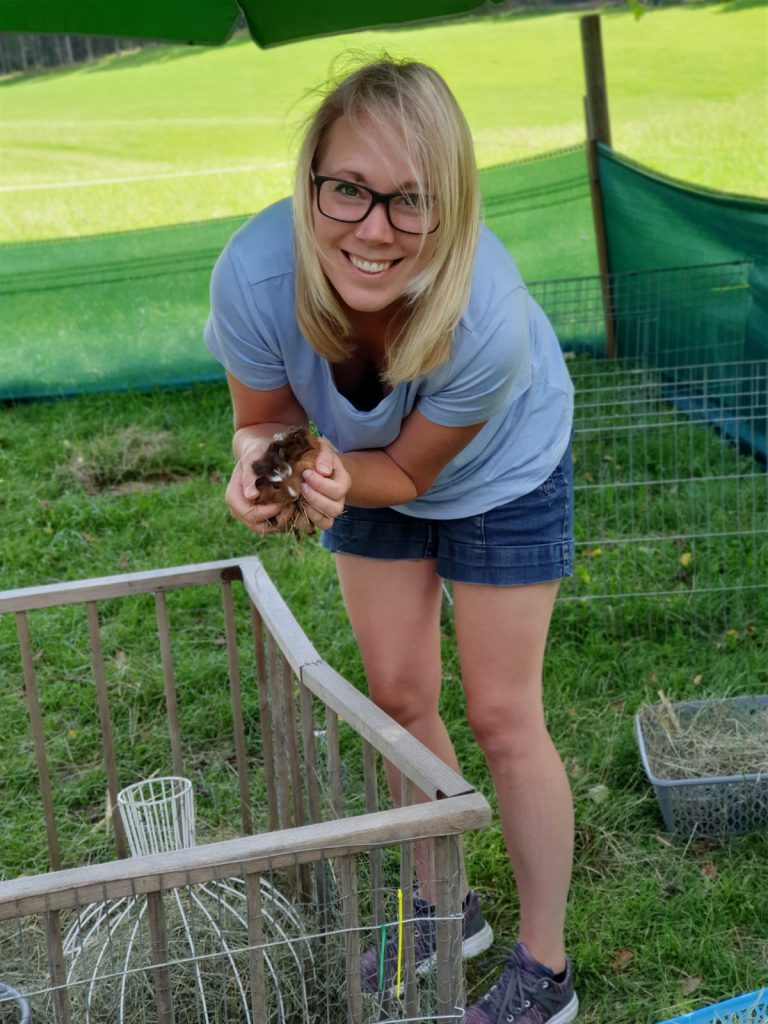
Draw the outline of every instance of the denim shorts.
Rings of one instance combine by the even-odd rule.
[[[441,578],[457,582],[506,586],[531,584],[561,579],[573,573],[573,476],[571,446],[547,480],[529,494],[478,515],[449,520],[426,519],[409,516],[389,508],[370,509],[348,506],[332,527],[322,533],[322,544],[331,552],[388,560],[436,560],[436,572]]]

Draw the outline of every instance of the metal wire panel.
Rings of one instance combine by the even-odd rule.
[[[531,288],[547,312],[565,348],[575,389],[574,459],[575,483],[576,574],[562,587],[562,602],[605,601],[629,614],[638,603],[655,603],[655,619],[663,608],[685,609],[704,626],[722,627],[735,607],[747,619],[765,614],[768,595],[768,478],[765,467],[768,426],[768,361],[749,357],[746,326],[753,313],[747,262],[612,276],[609,282],[620,358],[601,359],[604,332],[601,283],[598,277],[546,282]]]

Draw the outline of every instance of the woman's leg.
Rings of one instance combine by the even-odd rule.
[[[573,852],[573,811],[569,784],[559,756],[547,732],[542,705],[542,668],[547,635],[558,582],[512,587],[499,587],[453,583],[453,595],[457,638],[469,723],[486,757],[496,789],[504,837],[517,884],[520,903],[520,939],[537,960],[560,973],[565,963],[563,931]]]
[[[337,553],[336,564],[342,593],[364,665],[371,699],[448,765],[458,771],[455,750],[439,714],[439,700],[441,684],[440,614],[442,598],[442,582],[435,572],[433,560],[380,560]],[[421,896],[432,903],[431,877],[427,844],[418,844],[415,856]],[[393,803],[400,803],[400,773],[388,762],[386,768]],[[425,799],[417,790],[416,799]]]

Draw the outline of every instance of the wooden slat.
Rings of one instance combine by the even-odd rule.
[[[471,787],[461,776],[446,765],[325,662],[305,666],[300,676],[305,685],[328,707],[332,709],[360,735],[367,740],[402,772],[409,776],[430,799],[454,796],[470,791]]]
[[[376,950],[378,955],[380,951],[381,934],[378,926],[385,921],[385,910],[383,884],[384,880],[383,871],[382,854],[380,848],[372,848],[369,854],[371,890],[371,898],[374,922],[376,926]],[[363,740],[363,767],[366,813],[376,813],[379,808],[378,778],[377,771],[377,757],[375,749],[367,741]]]
[[[155,1004],[158,1016],[158,1024],[174,1024],[173,1000],[169,967],[168,944],[163,903],[163,896],[161,892],[150,892],[147,896],[148,919],[150,936],[152,971],[154,986]]]
[[[311,692],[299,681],[301,727],[304,759],[304,773],[309,820],[310,823],[319,823],[322,819],[322,812],[319,780],[320,774],[315,736],[315,728],[313,698]],[[330,919],[330,908],[327,893],[325,873],[325,866],[322,861],[317,861],[314,866],[314,897],[323,927],[327,927]]]
[[[228,868],[239,874],[241,863],[245,872],[279,869],[297,863],[308,863],[322,858],[368,850],[375,845],[393,845],[413,838],[457,833],[489,825],[491,818],[489,805],[478,792],[446,800],[430,802],[296,828],[287,834],[281,831],[249,836],[170,852],[65,870],[0,882],[0,920],[58,909],[75,908],[79,905],[207,881],[226,876]]]
[[[337,712],[326,706],[326,732],[328,780],[331,814],[338,819],[344,817],[344,805],[342,781],[342,766],[339,743],[339,722]]]
[[[301,826],[306,823],[303,794],[303,789],[299,763],[300,757],[297,723],[297,713],[294,689],[294,674],[287,661],[283,660],[283,669],[282,676],[285,713],[286,735],[291,783],[293,798],[293,825]]]
[[[53,989],[53,1004],[55,1024],[70,1024],[71,1019],[67,986],[67,974],[64,956],[60,917],[58,911],[51,911],[44,915],[46,943],[50,981]]]
[[[164,687],[173,773],[178,776],[184,776],[184,766],[183,762],[175,680],[173,668],[167,607],[164,592],[156,592],[155,597],[157,624],[164,683]]]
[[[117,803],[117,795],[119,788],[105,671],[97,605],[91,601],[86,604],[91,652],[92,666],[100,721],[102,750],[103,754],[114,829],[116,849],[119,857],[127,857],[128,851],[125,834]]]
[[[241,685],[234,606],[231,582],[225,581],[222,585],[222,600],[224,610],[229,682],[233,724],[233,734],[235,747],[242,827],[245,835],[253,831],[253,818],[251,806],[249,786],[249,770],[242,704]]]
[[[288,743],[286,721],[285,694],[282,678],[282,655],[272,635],[268,639],[270,695],[272,708],[275,758],[274,769],[277,781],[277,787],[279,827],[284,829],[292,827],[291,799]]]
[[[264,769],[263,773],[266,790],[269,822],[271,832],[279,829],[273,737],[272,708],[270,696],[269,677],[265,655],[265,642],[263,622],[259,611],[252,605],[252,617],[260,711],[260,724]]]
[[[168,590],[221,582],[225,579],[241,579],[243,568],[247,566],[251,578],[258,574],[261,564],[258,558],[253,556],[245,559],[232,559],[136,573],[130,573],[5,591],[0,593],[0,614],[40,608],[96,601],[127,596],[133,594],[153,593],[160,590]]]
[[[252,1016],[254,1022],[269,1020],[269,1009],[267,1000],[266,977],[263,942],[261,883],[260,875],[251,873],[245,876],[245,887],[249,952],[249,972]]]
[[[403,965],[404,1003],[407,1017],[417,1019],[419,1012],[418,986],[415,963],[415,947],[414,926],[412,921],[404,927],[403,950]],[[413,917],[414,866],[414,851],[413,842],[409,841],[402,845],[400,863],[400,886],[403,892],[404,908],[404,916],[406,920]],[[401,778],[401,807],[409,807],[413,805],[414,795],[414,784],[404,774]]]
[[[319,779],[320,775],[315,734],[315,726],[312,693],[300,682],[300,707],[305,779],[309,817],[311,823],[319,822],[322,817]]]
[[[434,839],[436,930],[436,948],[437,1016],[450,1019],[464,1003],[464,976],[462,954],[462,854],[459,836],[441,836]]]
[[[342,902],[342,925],[345,936],[345,955],[347,1018],[349,1024],[359,1024],[362,1018],[362,991],[360,971],[360,917],[357,880],[357,868],[354,856],[344,856],[339,859],[339,867]]]
[[[301,752],[299,746],[297,717],[298,711],[295,693],[295,676],[287,660],[282,659],[282,677],[286,718],[286,732],[291,782],[293,811],[292,826],[302,826],[307,822],[300,764]],[[307,899],[311,899],[312,894],[310,874],[308,865],[297,865],[297,881],[299,892]]]
[[[17,630],[21,652],[26,698],[33,740],[45,821],[51,868],[58,871],[61,867],[61,861],[48,766],[43,723],[27,618],[25,612],[16,612]]]

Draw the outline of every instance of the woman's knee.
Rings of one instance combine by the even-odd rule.
[[[374,703],[402,726],[407,728],[420,719],[438,714],[439,698],[439,685],[432,684],[426,685],[423,679],[417,680],[412,676],[397,674],[368,676],[369,694]]]
[[[467,702],[467,718],[474,737],[489,759],[500,755],[512,759],[525,758],[529,749],[548,739],[548,734],[540,701],[533,698],[529,701],[514,700],[495,702],[483,698]]]

